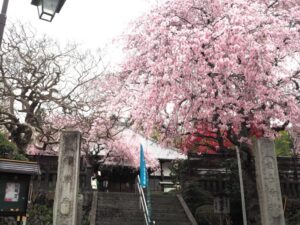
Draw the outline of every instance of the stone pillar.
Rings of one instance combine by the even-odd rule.
[[[79,194],[78,196],[78,200],[77,215],[77,225],[81,225],[82,224],[83,214],[83,198],[84,198],[82,194]]]
[[[259,202],[261,215],[261,223],[264,225],[285,225],[284,214],[283,212],[282,201],[278,169],[277,164],[277,160],[275,152],[275,146],[273,141],[269,139],[265,138],[261,138],[253,141],[254,148],[256,175],[257,189],[259,198]]]
[[[77,225],[77,199],[79,187],[80,158],[80,141],[81,137],[80,132],[76,131],[64,131],[61,135],[60,145],[59,149],[58,170],[56,187],[53,211],[53,225]]]

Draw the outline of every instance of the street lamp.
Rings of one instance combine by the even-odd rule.
[[[38,10],[38,14],[40,19],[43,20],[50,22],[52,21],[56,13],[59,13],[64,4],[66,0],[32,0],[31,3],[33,5],[37,6]]]
[[[46,21],[50,22],[54,19],[55,13],[59,13],[64,4],[66,0],[32,0],[31,4],[37,6],[38,10],[39,18]],[[6,14],[8,6],[9,0],[3,0],[0,17],[0,50],[1,48],[2,41],[6,20]]]
[[[10,0],[3,0],[1,12],[0,17],[0,49],[1,47],[3,37],[4,29],[6,22],[6,14],[9,1]]]

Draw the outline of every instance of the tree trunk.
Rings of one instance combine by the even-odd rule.
[[[15,126],[10,129],[11,136],[11,140],[15,143],[19,150],[19,153],[24,154],[26,153],[27,146],[30,144],[33,132],[32,132],[31,128],[26,125],[22,124],[20,124]]]

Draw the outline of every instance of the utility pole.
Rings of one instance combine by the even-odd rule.
[[[4,31],[4,29],[6,22],[6,18],[7,18],[6,14],[8,6],[9,0],[3,0],[3,1],[0,17],[0,48],[1,48]]]
[[[240,151],[238,147],[236,145],[236,150],[238,166],[239,177],[240,185],[241,196],[242,208],[243,221],[243,225],[247,225],[247,220],[246,211],[245,202],[244,189],[242,173],[242,169],[240,155]]]

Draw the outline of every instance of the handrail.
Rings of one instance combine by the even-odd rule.
[[[186,203],[181,194],[178,194],[176,195],[181,205],[184,210],[185,213],[188,219],[191,223],[193,225],[197,225],[197,222],[191,212]]]
[[[146,225],[150,225],[151,223],[151,219],[149,213],[148,206],[147,206],[145,197],[143,189],[140,184],[140,178],[138,174],[137,178],[138,180],[137,185],[139,193],[140,198],[140,202],[142,206],[143,211],[145,219]]]

